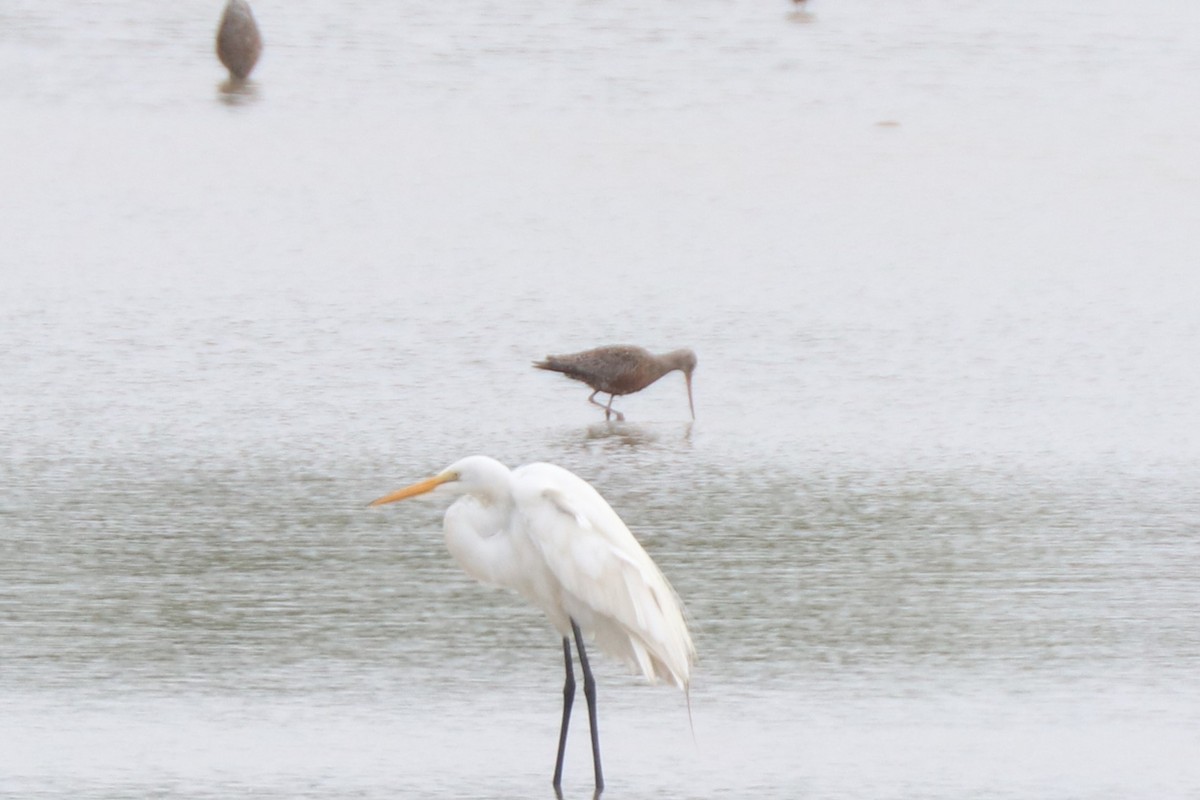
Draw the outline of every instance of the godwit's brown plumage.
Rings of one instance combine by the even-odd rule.
[[[227,68],[234,79],[245,80],[253,69],[262,51],[262,39],[249,5],[245,0],[229,0],[225,8],[219,25],[216,43],[216,52],[222,64]]]
[[[687,348],[660,355],[655,355],[638,346],[621,345],[601,347],[572,354],[546,356],[545,360],[533,363],[536,368],[559,372],[573,379],[586,383],[594,390],[587,400],[605,409],[607,421],[613,413],[621,421],[625,415],[612,409],[612,403],[616,396],[634,393],[647,387],[671,371],[682,371],[685,378],[692,418],[695,418],[691,384],[692,375],[697,363],[696,354]],[[601,392],[611,394],[608,404],[604,405],[595,400],[595,395]]]

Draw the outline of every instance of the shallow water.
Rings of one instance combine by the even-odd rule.
[[[1200,587],[1200,437],[1196,182],[1194,6],[1093,4],[811,4],[807,15],[772,3],[522,3],[254,4],[267,46],[248,93],[227,95],[210,42],[220,10],[201,3],[9,4],[0,35],[0,271],[0,790],[17,797],[527,797],[549,792],[562,675],[555,633],[517,599],[472,585],[445,554],[436,500],[368,510],[368,500],[472,452],[564,464],[596,485],[640,537],[688,605],[700,657],[689,710],[678,692],[646,687],[596,658],[608,797],[1188,797],[1200,792]],[[630,422],[606,425],[580,385],[528,368],[541,355],[622,341],[698,351],[694,424],[679,375],[618,403]],[[583,727],[571,738],[567,795],[586,796],[591,778]]]

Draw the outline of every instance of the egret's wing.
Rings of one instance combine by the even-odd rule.
[[[656,565],[604,499],[586,482],[564,469],[548,464],[532,464],[515,471],[515,497],[527,533],[560,586],[562,607],[584,628],[592,631],[600,648],[630,664],[649,679],[663,678],[686,688],[694,652],[677,595]]]

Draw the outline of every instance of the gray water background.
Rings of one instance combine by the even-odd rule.
[[[691,696],[694,740],[681,694],[644,685],[597,657],[608,798],[1186,798],[1200,794],[1200,314],[1197,6],[1180,2],[814,2],[804,14],[781,2],[255,2],[267,46],[249,92],[228,94],[211,48],[219,2],[8,3],[0,12],[0,794],[16,798],[548,797],[562,680],[557,639],[535,610],[463,577],[443,548],[438,501],[367,510],[368,500],[476,451],[515,463],[554,460],[596,484],[656,558],[687,604],[700,657]],[[618,403],[630,421],[606,425],[581,386],[528,368],[541,355],[624,341],[698,351],[695,424],[678,374]],[[570,740],[567,796],[589,796],[590,767],[583,727]]]

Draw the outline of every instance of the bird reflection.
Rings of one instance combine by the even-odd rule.
[[[659,425],[655,427],[625,422],[614,422],[596,423],[585,428],[582,440],[577,439],[578,445],[585,449],[596,445],[635,449],[656,447],[664,444],[669,449],[674,442],[691,442],[694,423],[690,421],[684,424],[681,434],[677,425]]]
[[[246,105],[258,101],[258,87],[257,83],[231,77],[218,84],[219,99],[224,104],[232,106]]]
[[[644,447],[656,444],[660,438],[655,432],[644,426],[628,423],[615,423],[608,422],[592,424],[585,429],[584,444],[598,443],[611,443],[627,447]]]
[[[788,18],[790,21],[803,24],[812,22],[816,19],[807,9],[807,4],[808,0],[792,0],[793,10],[789,13]]]

